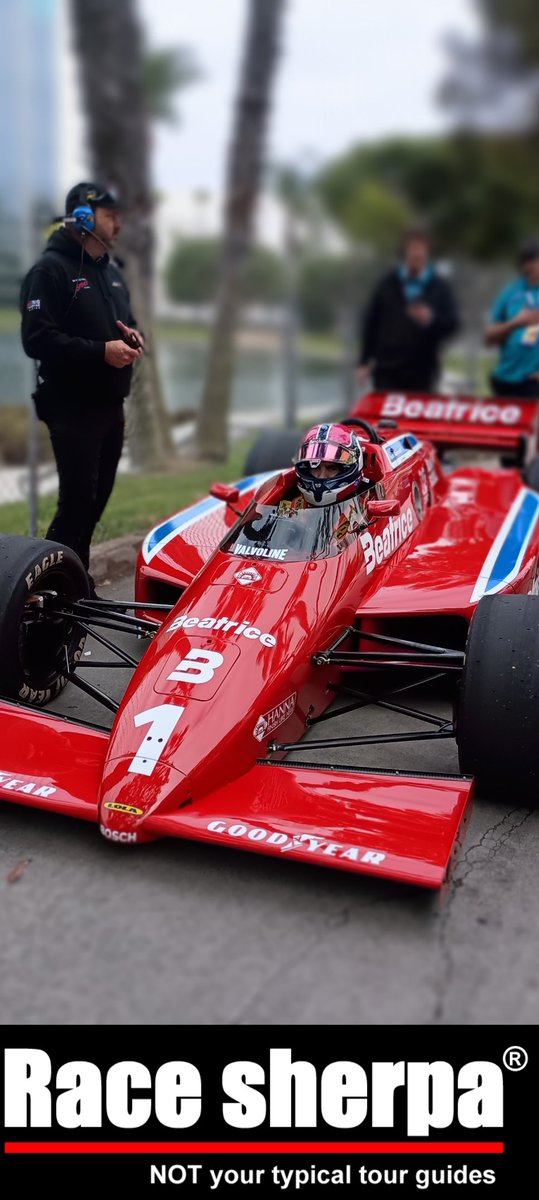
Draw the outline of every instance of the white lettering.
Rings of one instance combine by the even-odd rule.
[[[248,640],[259,640],[265,646],[272,649],[277,643],[275,636],[271,634],[262,632],[257,628],[246,622],[239,623],[225,616],[219,618],[190,616],[183,614],[174,619],[168,629],[169,634],[181,628],[211,628],[224,634],[229,634],[234,637],[243,636]],[[185,657],[194,657],[194,650]],[[179,666],[184,670],[185,659]],[[194,682],[193,678],[184,682]]]
[[[394,395],[387,395],[381,410],[381,416],[402,417],[412,420],[420,419],[492,425],[499,423],[505,425],[516,425],[522,420],[522,410],[517,405],[504,405],[476,402],[467,404],[455,400],[443,401],[439,400],[425,401]]]

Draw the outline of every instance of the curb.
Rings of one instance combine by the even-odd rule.
[[[127,574],[134,569],[138,551],[143,539],[143,535],[127,535],[120,538],[112,539],[92,547],[90,561],[90,571],[96,583],[101,586],[106,582],[111,582],[120,577]]]

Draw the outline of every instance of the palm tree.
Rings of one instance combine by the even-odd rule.
[[[265,138],[279,46],[279,36],[286,0],[249,0],[249,11],[231,145],[228,159],[223,236],[216,311],[198,422],[199,454],[215,460],[223,460],[226,456],[228,441],[228,419],[233,368],[233,345],[243,270],[251,243],[253,224],[263,165]]]
[[[129,442],[131,459],[136,466],[154,469],[162,467],[173,452],[168,419],[165,411],[157,369],[152,324],[151,288],[154,254],[152,223],[153,200],[150,171],[150,123],[152,115],[170,116],[169,98],[171,90],[196,78],[196,67],[186,52],[163,52],[149,56],[145,54],[143,38],[134,0],[71,0],[75,45],[80,67],[93,169],[97,178],[116,188],[126,206],[126,217],[121,244],[134,310],[145,335],[147,352],[135,372],[129,412]]]

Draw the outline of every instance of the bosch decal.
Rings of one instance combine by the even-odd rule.
[[[127,831],[121,831],[117,829],[112,829],[100,823],[100,833],[107,839],[119,843],[135,843],[137,840],[137,835],[135,832]]]

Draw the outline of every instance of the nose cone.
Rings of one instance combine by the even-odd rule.
[[[146,821],[158,809],[168,812],[175,812],[190,800],[188,782],[183,773],[168,763],[158,761],[150,765],[151,769],[148,773],[141,773],[136,770],[137,765],[132,756],[109,760],[103,775],[99,806],[99,822],[101,834],[108,840],[121,844],[139,844],[156,839],[155,835],[145,828]]]

